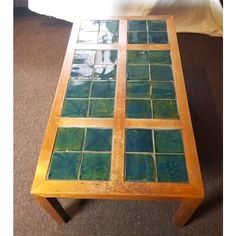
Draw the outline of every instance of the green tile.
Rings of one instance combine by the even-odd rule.
[[[158,118],[173,119],[177,119],[179,118],[176,101],[174,100],[156,100],[154,101],[153,102],[153,118]]]
[[[95,56],[96,51],[94,50],[75,50],[73,61],[74,64],[94,64]]]
[[[71,80],[68,84],[66,96],[68,98],[85,98],[89,97],[90,87],[91,82],[79,80],[74,79],[76,80]]]
[[[148,155],[130,154],[126,154],[126,180],[131,181],[155,181],[156,176],[155,171],[154,163],[152,155]]]
[[[93,82],[92,84],[92,88],[91,97],[106,98],[114,98],[115,94],[115,81],[104,81],[100,82],[100,81],[98,82]]]
[[[110,176],[110,170],[111,154],[101,153],[87,153],[83,155],[83,160],[81,168],[80,177],[81,180],[109,180]]]
[[[57,180],[77,180],[78,178],[78,173],[81,161],[81,154],[79,153],[75,153],[62,152],[58,153],[54,153],[53,155],[51,164],[48,176],[48,179]]]
[[[167,30],[166,23],[165,21],[157,20],[151,20],[149,21],[148,22],[148,27],[149,31],[165,31]]]
[[[164,81],[172,81],[173,79],[173,75],[172,70],[170,66],[155,65],[151,65],[150,67],[151,75],[151,80]]]
[[[158,44],[168,44],[168,39],[167,32],[150,32],[148,33],[149,39],[149,43]]]
[[[148,64],[148,60],[147,51],[128,51],[128,64]]]
[[[105,21],[100,21],[100,33],[101,31],[105,32],[103,31],[108,32],[117,32],[119,29],[119,21],[117,20],[107,20]]]
[[[156,161],[158,178],[158,182],[188,182],[187,170],[186,169],[185,159],[183,155],[157,155],[156,157]]]
[[[95,65],[94,68],[94,78],[92,79],[101,80],[109,80],[116,79],[116,70],[117,66],[113,65]]]
[[[151,107],[151,102],[148,100],[127,100],[126,105],[126,117],[129,118],[152,118]]]
[[[85,145],[84,150],[87,151],[111,151],[112,139],[112,129],[99,129],[89,128],[87,129]]]
[[[131,44],[146,44],[147,42],[147,33],[145,32],[128,32],[128,43]]]
[[[96,56],[95,63],[98,64],[116,64],[117,62],[117,50],[98,50],[96,54]]]
[[[156,152],[159,153],[183,153],[184,151],[182,139],[181,130],[176,129],[174,130],[156,130],[154,131],[155,141]]]
[[[98,33],[99,32],[79,32],[78,41],[80,43],[97,43]]]
[[[99,29],[99,21],[95,20],[83,20],[81,23],[80,27],[80,31],[98,31]]]
[[[152,131],[151,130],[143,129],[127,129],[126,132],[126,152],[153,152],[152,133]]]
[[[163,50],[161,51],[149,51],[149,63],[152,64],[171,64],[171,62],[170,51]]]
[[[59,128],[58,130],[54,148],[55,151],[81,151],[82,149],[83,140],[84,134],[84,129],[80,128]]]
[[[133,21],[128,21],[128,31],[146,31],[146,21],[144,20],[131,20]]]
[[[148,82],[128,82],[127,85],[127,98],[146,98],[150,97],[150,86]]]
[[[128,65],[128,80],[148,80],[149,78],[149,70],[148,65],[140,66],[142,65],[138,66]]]
[[[175,90],[174,86],[172,82],[154,82],[156,83],[152,83],[152,97],[155,99],[175,99]]]
[[[93,66],[89,65],[79,65],[73,64],[72,66],[71,73],[71,77],[74,79],[91,79],[93,70]]]
[[[64,105],[62,111],[62,116],[65,117],[87,117],[88,105],[88,100],[86,99],[66,99],[64,103]]]
[[[108,44],[117,43],[118,41],[118,33],[116,32],[100,32],[98,36],[98,43]]]
[[[90,110],[89,117],[101,117],[106,118],[113,117],[114,103],[114,99],[92,99],[90,103]]]

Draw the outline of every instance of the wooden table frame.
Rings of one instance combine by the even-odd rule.
[[[179,226],[184,226],[188,220],[203,200],[204,196],[204,192],[192,126],[182,69],[176,33],[172,16],[145,16],[137,17],[131,16],[129,17],[117,17],[101,18],[105,20],[109,19],[120,20],[119,29],[119,43],[115,44],[80,44],[76,43],[78,35],[78,28],[79,22],[73,25],[61,73],[41,150],[31,191],[32,194],[51,216],[51,217],[59,223],[67,222],[68,216],[56,198],[95,199],[119,199],[142,200],[171,200],[182,201],[175,216],[175,223]],[[175,85],[178,108],[180,120],[150,119],[126,119],[125,114],[126,90],[126,66],[127,50],[170,50],[172,61],[172,66]],[[116,92],[114,110],[114,118],[66,118],[60,116],[62,108],[74,53],[74,49],[118,49],[118,55],[116,87]],[[134,182],[126,182],[124,179],[124,161],[125,149],[124,145],[125,135],[125,128],[132,128],[180,128],[182,132],[185,152],[185,156],[189,182],[185,183]],[[58,127],[109,127],[113,129],[112,151],[111,174],[111,181],[84,181],[80,180],[66,181],[47,180],[47,174],[53,149],[56,134]],[[136,20],[162,19],[166,19],[167,25],[169,44],[137,44],[127,45],[127,20]]]

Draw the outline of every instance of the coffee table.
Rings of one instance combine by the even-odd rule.
[[[69,218],[57,198],[91,199],[166,200],[180,201],[180,205],[175,216],[175,225],[184,226],[204,198],[204,191],[192,126],[174,23],[173,16],[130,16],[128,17],[111,17],[99,19],[87,19],[74,23],[72,30],[43,142],[32,187],[31,193],[45,210],[59,223],[67,222]]]

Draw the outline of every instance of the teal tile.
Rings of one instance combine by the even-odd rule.
[[[132,21],[128,21],[128,31],[146,31],[146,21],[144,20],[130,20]]]
[[[173,83],[174,82],[154,82],[156,83],[152,83],[152,98],[157,99],[175,99],[175,89]]]
[[[126,132],[126,152],[153,152],[152,134],[152,130],[144,129],[127,129]]]
[[[81,180],[109,180],[110,176],[111,154],[101,153],[87,153],[83,155],[83,160],[81,168],[80,177]]]
[[[95,117],[106,118],[113,117],[114,103],[114,99],[92,99],[90,102],[90,110],[89,117]]]
[[[116,64],[117,62],[117,50],[98,50],[96,54],[96,56],[95,63],[98,64]]]
[[[73,61],[74,64],[94,64],[95,59],[95,55],[96,51],[94,50],[75,50]]]
[[[92,84],[92,88],[91,97],[104,98],[114,98],[115,94],[115,81],[100,81],[98,82],[93,82]]]
[[[54,153],[53,155],[51,164],[48,175],[48,179],[55,180],[77,180],[78,178],[78,173],[81,161],[81,155],[80,153],[66,152],[62,152],[58,153]]]
[[[76,80],[73,80],[69,81],[67,89],[66,97],[69,98],[85,98],[89,97],[90,88],[91,82],[79,80],[74,79]]]
[[[149,63],[152,64],[171,64],[171,62],[170,51],[164,50],[160,51],[149,51],[149,56],[148,54],[149,59]]]
[[[89,65],[79,65],[73,64],[72,67],[71,71],[71,75],[72,79],[91,79],[93,71],[93,66]]]
[[[186,169],[185,159],[183,155],[157,155],[156,158],[157,172],[158,178],[158,182],[188,182],[187,170]]]
[[[100,32],[98,36],[98,43],[109,44],[118,43],[118,33],[116,32]]]
[[[149,21],[148,22],[148,27],[149,31],[166,31],[167,29],[166,23],[165,21],[157,20],[151,20]]]
[[[119,30],[119,21],[117,20],[107,20],[105,21],[100,21],[100,32],[118,32]]]
[[[88,105],[88,100],[86,99],[65,99],[64,105],[62,111],[62,116],[65,117],[87,117]]]
[[[82,149],[83,142],[84,136],[84,129],[80,128],[59,128],[57,134],[54,149],[56,151],[81,151]]]
[[[150,96],[150,86],[148,82],[128,82],[127,85],[127,95],[126,93],[127,98],[149,98]]]
[[[167,32],[150,32],[148,33],[149,39],[149,43],[154,44],[168,44],[168,37]]]
[[[128,51],[128,64],[148,64],[148,60],[147,51]]]
[[[128,80],[148,80],[149,78],[149,70],[148,65],[141,66],[141,65],[138,66],[128,65]]]
[[[111,151],[112,141],[112,129],[99,129],[89,128],[87,129],[85,145],[84,150],[87,151]]]
[[[126,180],[129,181],[155,181],[156,175],[155,171],[155,167],[152,155],[148,155],[130,154],[126,154],[126,164],[125,168],[126,172]]]
[[[175,129],[173,130],[155,130],[154,132],[155,142],[156,152],[159,153],[183,153],[184,151],[183,145],[182,138],[181,130]]]
[[[128,43],[131,44],[146,44],[147,42],[147,33],[145,32],[128,32]]]
[[[173,119],[177,119],[179,118],[176,101],[174,100],[156,100],[154,101],[153,102],[153,118],[158,118]]]
[[[127,100],[126,105],[126,117],[129,118],[152,118],[151,107],[151,102],[148,100]]]
[[[83,20],[81,23],[80,27],[80,31],[98,31],[99,29],[99,21],[95,20]]]
[[[78,41],[80,43],[97,43],[98,33],[99,32],[79,32]]]
[[[173,75],[172,70],[170,66],[156,65],[152,65],[150,66],[151,80],[164,81],[172,81],[173,79]]]
[[[100,80],[111,80],[116,79],[116,70],[117,66],[113,65],[95,65],[94,68],[94,75],[93,79]]]

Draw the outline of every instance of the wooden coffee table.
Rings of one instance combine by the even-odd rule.
[[[58,223],[67,222],[69,218],[57,198],[94,199],[167,200],[181,201],[175,217],[175,224],[183,227],[200,204],[204,197],[204,191],[191,121],[174,23],[172,16],[143,16],[141,17],[112,17],[100,19],[82,20],[73,26],[60,77],[41,150],[31,192],[41,205]]]

